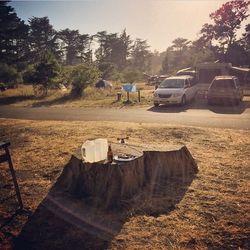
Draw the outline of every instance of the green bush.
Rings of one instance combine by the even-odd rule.
[[[59,64],[54,55],[50,52],[46,51],[43,55],[40,62],[34,66],[34,72],[31,67],[30,71],[30,75],[28,72],[26,80],[30,81],[33,84],[36,96],[37,95],[46,95],[49,88],[50,88],[54,87],[57,83],[57,78],[59,77],[61,69]]]
[[[33,83],[33,78],[35,71],[35,65],[33,64],[31,64],[27,66],[25,70],[24,72],[23,70],[23,80],[24,84],[27,83],[27,84],[29,83]]]
[[[7,84],[7,85],[16,84],[20,78],[20,73],[19,75],[15,67],[4,63],[0,63],[0,82],[3,82]]]
[[[133,82],[141,80],[142,76],[142,75],[139,71],[135,70],[125,70],[123,73],[123,81],[129,83],[133,83]]]
[[[71,92],[72,96],[77,97],[78,97],[82,96],[84,89],[89,85],[93,83],[98,79],[100,75],[100,71],[93,65],[82,64],[74,67],[71,72],[69,78],[69,80],[72,84],[72,88]]]

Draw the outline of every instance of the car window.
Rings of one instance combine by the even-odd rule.
[[[166,79],[160,84],[159,88],[183,88],[184,86],[184,79]]]
[[[196,84],[196,83],[194,78],[190,78],[190,85],[193,86]]]
[[[223,88],[230,89],[235,89],[235,84],[233,80],[227,79],[223,79],[219,80],[214,80],[211,85],[211,88],[214,89],[219,89]]]
[[[184,84],[184,86],[189,86],[189,83],[187,79],[185,79]]]

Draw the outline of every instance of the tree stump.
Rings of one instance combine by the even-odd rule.
[[[159,151],[145,151],[142,156],[128,162],[107,164],[97,163],[85,163],[81,160],[73,156],[65,167],[55,186],[58,189],[62,192],[67,192],[71,194],[91,201],[93,205],[107,208],[118,205],[121,200],[128,199],[132,197],[147,185],[154,186],[154,183],[158,183],[171,177],[176,176],[186,177],[197,172],[198,168],[192,156],[185,146],[178,150],[161,152]]]

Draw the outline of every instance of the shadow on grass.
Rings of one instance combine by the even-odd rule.
[[[36,100],[37,98],[33,95],[20,95],[18,96],[6,96],[0,97],[0,105],[6,105],[13,104],[24,101],[31,100]]]
[[[120,205],[106,210],[100,207],[92,206],[85,199],[74,197],[58,189],[57,182],[53,187],[24,226],[19,236],[14,240],[13,249],[93,249],[108,249],[112,241],[120,232],[123,226],[132,216],[141,215],[147,215],[157,217],[164,213],[165,215],[174,210],[176,205],[181,201],[192,182],[195,177],[195,172],[184,178],[173,178],[157,182],[154,187],[147,185],[136,195],[131,199],[126,201],[122,201]]]
[[[77,98],[78,97],[74,97],[70,94],[65,94],[65,95],[55,98],[51,100],[44,100],[44,98],[40,97],[40,98],[33,95],[27,95],[9,96],[4,96],[0,97],[0,105],[7,105],[14,104],[19,102],[31,100],[31,101],[35,101],[32,105],[32,107],[34,107],[49,106],[59,104],[63,104],[69,101],[76,100]]]
[[[245,101],[247,100],[243,101],[238,105],[236,105],[232,103],[223,103],[211,105],[208,106],[208,109],[215,113],[222,114],[242,114],[246,109],[250,108],[250,101]]]
[[[32,107],[38,107],[45,106],[58,105],[63,104],[70,101],[75,100],[78,98],[74,98],[72,95],[68,94],[66,94],[64,95],[59,97],[51,100],[45,100],[39,101],[35,103],[33,103]]]
[[[243,114],[246,109],[250,108],[250,101],[246,100],[244,100],[238,105],[233,104],[229,103],[219,103],[215,105],[208,105],[206,101],[207,100],[202,100],[198,99],[193,102],[185,105],[186,106],[168,105],[161,105],[158,107],[150,107],[147,111],[162,113],[177,113],[186,112],[187,110],[194,109],[206,109],[211,111],[215,113],[224,114]]]

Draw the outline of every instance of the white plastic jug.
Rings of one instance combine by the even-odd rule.
[[[98,138],[100,139],[92,140],[88,140],[84,142],[81,148],[81,152],[83,160],[86,162],[90,162],[90,163],[102,161],[106,159],[107,157],[108,146],[108,142],[107,139]]]

